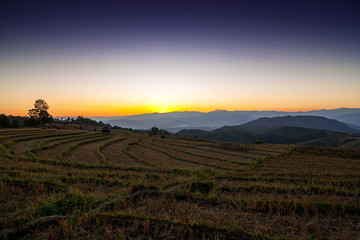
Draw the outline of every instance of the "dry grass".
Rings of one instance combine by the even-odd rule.
[[[207,150],[209,149],[194,148],[189,146],[183,145],[169,144],[168,142],[164,141],[158,142],[160,141],[154,141],[154,144],[160,146],[164,146],[164,147],[176,149],[181,150],[186,152],[190,152],[197,155],[211,158],[216,159],[220,159],[225,160],[231,162],[237,162],[241,163],[248,164],[254,160],[254,158],[250,158],[244,157],[238,154],[227,154],[220,150],[212,151]]]
[[[0,146],[0,225],[3,230],[22,225],[22,230],[7,238],[40,239],[360,239],[360,156],[359,152],[322,148],[303,148],[286,145],[262,144],[246,146],[247,152],[236,151],[219,147],[217,143],[189,142],[183,140],[151,139],[147,135],[121,131],[106,139],[101,135],[83,131],[26,129],[0,131],[0,142],[6,146]],[[57,221],[41,220],[43,216],[62,215]],[[35,225],[28,221],[39,220]]]
[[[108,162],[118,165],[124,166],[145,167],[147,166],[145,165],[133,158],[124,153],[124,151],[125,145],[136,141],[136,138],[127,136],[124,140],[119,142],[115,142],[115,143],[105,147],[102,151],[102,153]]]

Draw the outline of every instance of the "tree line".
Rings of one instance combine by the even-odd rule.
[[[53,127],[62,126],[62,128],[67,124],[78,124],[79,126],[74,128],[81,128],[81,125],[86,125],[94,127],[94,131],[98,127],[107,127],[113,129],[122,129],[131,131],[136,132],[147,133],[151,136],[159,135],[162,139],[171,134],[168,131],[154,127],[148,130],[135,130],[131,128],[124,128],[117,126],[111,126],[110,124],[84,117],[79,116],[75,118],[71,117],[67,117],[53,118],[51,114],[48,112],[49,106],[45,100],[41,99],[37,99],[34,104],[34,108],[28,110],[28,116],[25,117],[0,114],[0,128],[7,128],[30,127]]]
[[[80,116],[73,118],[67,117],[69,118],[60,118],[54,119],[50,113],[48,112],[49,106],[45,100],[41,99],[37,99],[34,104],[34,108],[28,110],[28,116],[23,117],[19,116],[14,116],[10,115],[0,114],[0,128],[7,128],[30,127],[44,127],[45,125],[60,124],[64,125],[69,123],[76,124],[83,124],[100,127],[106,126],[111,127],[109,124],[106,124],[101,121],[98,122],[94,120]]]

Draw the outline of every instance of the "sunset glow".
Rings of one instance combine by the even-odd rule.
[[[301,10],[288,15],[260,8],[258,16],[247,13],[258,7],[250,4],[247,10],[235,4],[231,6],[218,4],[195,7],[188,20],[183,17],[188,10],[175,5],[143,6],[134,5],[106,8],[94,20],[92,11],[97,12],[97,6],[89,3],[89,12],[82,12],[82,7],[75,4],[73,13],[65,17],[61,10],[54,10],[52,21],[41,15],[45,12],[25,5],[20,15],[19,9],[10,7],[4,16],[7,20],[3,26],[0,48],[2,56],[0,60],[0,113],[25,116],[35,100],[41,98],[48,102],[52,116],[120,116],[154,112],[191,111],[209,112],[217,109],[232,110],[310,110],[360,106],[360,64],[358,43],[360,38],[353,30],[357,29],[350,13],[346,12],[334,19],[340,26],[331,25],[331,15],[318,16],[316,12],[302,25],[296,25],[297,20],[304,21]],[[265,26],[258,24],[257,17],[264,17]],[[35,19],[27,22],[26,16]],[[30,35],[28,29],[34,30]],[[347,25],[346,30],[341,24]]]

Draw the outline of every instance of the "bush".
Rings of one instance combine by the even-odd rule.
[[[62,212],[60,206],[59,207],[56,203],[48,202],[47,202],[43,201],[45,202],[40,202],[40,206],[37,212],[38,215],[43,216],[47,216],[60,215]]]
[[[201,193],[206,193],[206,194],[210,192],[214,187],[214,183],[210,182],[193,182],[189,184],[189,188],[190,192],[195,192],[197,191]]]
[[[0,128],[7,128],[11,127],[12,124],[11,124],[10,120],[6,115],[2,114],[0,116]]]
[[[203,180],[211,176],[213,176],[217,173],[216,172],[210,169],[196,169],[198,170],[194,170],[193,173],[199,178]]]
[[[27,118],[24,122],[24,125],[27,127],[34,127],[39,125],[39,121],[35,119],[31,118]]]
[[[95,198],[91,196],[85,196],[80,192],[76,190],[66,194],[57,194],[47,199],[40,202],[37,208],[37,215],[40,216],[63,215],[70,214],[76,212],[82,212],[90,209],[95,203]]]

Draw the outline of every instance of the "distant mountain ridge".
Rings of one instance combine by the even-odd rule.
[[[353,125],[357,126],[359,129],[360,125],[360,112],[354,112],[352,113],[344,114],[336,116],[335,119],[337,119],[339,121],[347,123]]]
[[[257,129],[275,128],[284,127],[297,127],[310,128],[322,130],[326,130],[340,132],[356,132],[357,130],[350,127],[336,120],[323,117],[319,116],[285,116],[283,117],[279,117],[267,118],[269,117],[262,118],[249,122],[245,124],[241,125],[242,128],[248,130],[253,131]]]
[[[179,135],[190,138],[201,138],[222,141],[229,141],[241,143],[251,143],[259,141],[269,143],[296,144],[330,146],[340,146],[355,141],[360,141],[360,134],[354,133],[358,130],[353,129],[342,123],[336,120],[315,116],[287,116],[283,117],[261,118],[242,125],[234,126],[225,126],[211,131],[193,130],[183,130],[178,133]]]
[[[338,108],[340,109],[324,110],[317,110],[301,112],[264,111],[234,111],[218,110],[206,113],[193,111],[145,114],[121,117],[93,117],[93,119],[121,127],[139,129],[149,129],[152,127],[158,127],[173,132],[177,132],[183,129],[192,129],[213,130],[225,126],[234,126],[243,124],[264,117],[277,117],[301,115],[302,116],[320,116],[333,119],[347,123],[354,128],[360,128],[360,108]]]

